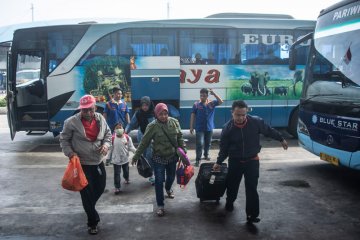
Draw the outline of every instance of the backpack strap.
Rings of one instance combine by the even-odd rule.
[[[124,135],[127,141],[127,148],[129,152],[130,150],[130,146],[129,139],[129,135],[125,133],[124,134]]]
[[[125,133],[124,132],[125,139],[126,137],[127,142],[129,142],[129,135]]]
[[[112,134],[112,145],[114,145],[114,144],[115,134],[116,136],[115,132]]]

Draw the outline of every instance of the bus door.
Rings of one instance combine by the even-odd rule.
[[[16,90],[16,82],[15,84],[14,79],[12,76],[12,70],[10,62],[11,62],[11,53],[9,52],[7,56],[7,77],[6,81],[7,103],[7,112],[8,124],[10,129],[11,139],[13,140],[15,136],[16,132],[16,111],[17,113],[15,96]]]
[[[10,118],[12,127],[12,131],[26,131],[30,134],[43,134],[49,130],[48,110],[47,103],[46,84],[44,78],[45,77],[40,74],[46,71],[42,71],[44,63],[44,55],[42,51],[36,50],[26,50],[11,54],[17,54],[10,59],[12,59],[11,68],[9,72],[11,74],[8,78],[9,97],[12,99],[9,103],[9,108],[12,112]],[[12,133],[12,139],[16,134]],[[16,68],[14,67],[16,63]]]
[[[148,57],[137,57],[134,59],[130,60],[131,78],[131,90],[132,108],[133,112],[140,107],[140,99],[144,96],[149,96],[155,105],[160,102],[166,103],[169,109],[169,115],[176,118],[180,116],[179,112],[180,102],[180,57],[176,56],[150,56]]]

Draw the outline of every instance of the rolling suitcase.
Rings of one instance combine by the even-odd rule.
[[[221,171],[217,172],[212,171],[212,166],[213,168],[214,163],[202,163],[199,170],[198,175],[195,181],[197,196],[201,202],[208,200],[215,200],[218,204],[220,199],[224,194],[226,189],[226,178],[228,170],[226,162],[221,165]]]

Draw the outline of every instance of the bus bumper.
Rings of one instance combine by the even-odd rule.
[[[354,152],[349,152],[337,149],[331,148],[313,141],[308,135],[298,132],[298,139],[299,145],[308,151],[318,156],[322,155],[321,159],[329,162],[334,165],[339,165],[353,169],[360,170],[360,151]]]

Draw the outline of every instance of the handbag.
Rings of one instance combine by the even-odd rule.
[[[81,165],[78,156],[72,156],[70,160],[64,173],[61,184],[64,189],[72,191],[80,191],[88,185],[88,182],[85,175]]]
[[[191,165],[190,161],[188,157],[183,148],[177,146],[172,142],[170,138],[166,132],[163,128],[161,128],[168,139],[169,141],[175,149],[176,151],[177,156],[178,156],[183,163],[187,166]]]
[[[186,184],[187,185],[194,174],[194,167],[191,165],[186,165],[181,161],[179,161],[177,165],[176,174],[177,180],[177,184],[181,185],[180,186],[180,188],[185,188]]]
[[[141,154],[140,158],[137,163],[137,168],[139,175],[140,175],[145,178],[151,177],[153,175],[153,171],[151,166],[148,160],[142,155]]]

